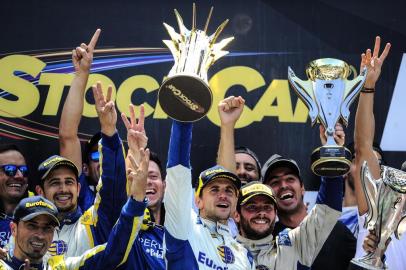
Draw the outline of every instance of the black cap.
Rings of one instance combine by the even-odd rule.
[[[295,160],[283,157],[277,154],[274,154],[267,160],[262,169],[263,181],[265,183],[268,177],[270,172],[276,168],[285,167],[292,169],[293,173],[299,177],[300,181],[302,181],[301,177],[300,176],[300,170]]]
[[[241,182],[238,176],[224,168],[224,167],[217,165],[215,166],[210,168],[202,172],[199,177],[199,181],[198,185],[196,189],[196,195],[199,196],[202,190],[207,184],[216,179],[221,178],[229,179],[233,183],[237,190],[238,191],[239,190],[241,186]]]
[[[255,160],[258,170],[259,179],[261,179],[261,163],[260,163],[258,158],[256,154],[252,150],[247,147],[241,146],[239,146],[235,148],[235,153],[242,153],[246,154],[250,156]]]
[[[13,221],[17,222],[22,221],[28,221],[40,215],[47,215],[52,218],[56,225],[60,225],[59,221],[57,217],[58,211],[56,207],[53,203],[41,196],[34,196],[22,199],[17,206],[14,211],[13,217]]]
[[[270,198],[273,202],[275,206],[277,205],[277,201],[272,189],[268,186],[258,181],[253,181],[243,186],[240,191],[238,203],[239,205],[243,205],[246,204],[249,200],[255,196],[260,195],[264,195]]]
[[[57,155],[53,155],[41,163],[38,168],[38,172],[40,176],[40,179],[43,180],[47,177],[52,170],[57,168],[58,167],[63,166],[67,167],[72,170],[75,174],[76,175],[76,179],[78,179],[78,169],[74,163],[68,159],[65,158]]]

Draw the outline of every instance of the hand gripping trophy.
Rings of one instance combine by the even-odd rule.
[[[193,18],[192,29],[188,30],[184,25],[183,20],[175,8],[175,13],[179,28],[179,34],[170,26],[164,23],[164,25],[172,39],[163,41],[172,53],[175,62],[166,79],[159,89],[158,98],[161,107],[168,116],[176,120],[184,122],[191,122],[199,120],[207,114],[212,104],[212,93],[209,87],[207,76],[207,72],[210,66],[217,60],[229,52],[222,50],[228,43],[234,39],[233,37],[226,38],[215,44],[218,37],[228,22],[228,20],[224,21],[211,36],[206,35],[213,8],[211,8],[204,30],[196,29],[196,13],[195,4],[193,4]]]
[[[367,68],[363,69],[360,75],[352,80],[347,79],[351,74],[352,68],[345,62],[337,59],[327,58],[311,61],[306,69],[306,73],[309,80],[305,81],[298,78],[290,67],[288,69],[288,79],[291,85],[301,100],[305,103],[309,110],[309,114],[313,126],[318,121],[325,127],[327,140],[325,145],[314,150],[311,156],[311,169],[317,175],[331,177],[343,175],[349,171],[351,162],[351,153],[347,148],[337,145],[334,139],[335,125],[341,119],[344,125],[347,127],[350,113],[349,107],[361,90],[366,78]]]
[[[406,229],[406,172],[401,171],[387,166],[381,166],[381,178],[377,180],[373,179],[366,162],[364,162],[361,171],[361,179],[364,192],[368,205],[368,209],[365,226],[369,231],[374,233],[377,238],[378,245],[375,251],[367,254],[363,257],[350,261],[354,266],[350,269],[387,269],[385,263],[381,260],[386,250],[387,245],[390,240],[392,233],[395,233],[395,237],[399,239]]]

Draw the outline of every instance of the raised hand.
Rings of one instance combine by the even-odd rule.
[[[334,134],[333,136],[337,145],[342,146],[345,144],[345,133],[343,127],[341,123],[336,123],[335,128]],[[327,142],[327,138],[325,133],[325,129],[323,125],[320,125],[319,128],[320,134],[320,138],[322,145],[325,145]]]
[[[127,139],[129,148],[134,154],[139,151],[140,148],[145,149],[147,145],[148,139],[144,127],[145,113],[143,104],[140,107],[140,114],[138,120],[135,115],[134,105],[130,104],[129,106],[130,116],[130,122],[124,113],[121,114],[122,119],[126,127],[127,131]]]
[[[381,39],[378,35],[375,39],[375,43],[373,52],[368,48],[365,53],[362,53],[361,58],[361,62],[360,67],[361,71],[366,65],[368,72],[365,84],[365,88],[375,88],[376,81],[378,80],[381,72],[381,67],[389,52],[391,45],[390,43],[387,43],[381,55],[379,55]]]
[[[143,150],[145,149],[140,149],[140,157],[137,161],[130,153],[129,156],[130,163],[127,169],[127,173],[129,184],[129,195],[137,201],[143,201],[146,195],[147,180],[149,163],[150,153],[149,149]]]
[[[102,91],[102,87],[100,82],[97,82],[97,84],[92,86],[95,103],[96,110],[98,115],[101,127],[101,132],[108,136],[113,136],[116,131],[117,113],[115,107],[114,101],[111,100],[112,92],[112,87],[110,86],[108,87],[107,96],[105,97]]]
[[[245,101],[241,96],[235,97],[233,96],[229,96],[223,100],[218,104],[218,109],[221,122],[222,125],[228,125],[230,124],[234,126],[235,124],[238,120],[242,113],[244,107]]]
[[[84,43],[83,43],[78,47],[75,48],[77,49],[72,50],[72,60],[74,67],[76,73],[82,73],[80,72],[88,73],[92,64],[93,58],[93,53],[101,31],[102,30],[98,29],[95,32],[88,45]]]

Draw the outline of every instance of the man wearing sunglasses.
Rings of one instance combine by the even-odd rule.
[[[28,196],[28,168],[24,157],[16,145],[1,145],[0,148],[0,248],[3,248],[7,243],[11,235],[10,226],[11,217],[15,208],[21,199]]]

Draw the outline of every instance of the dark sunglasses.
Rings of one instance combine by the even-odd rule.
[[[16,166],[18,165],[9,164],[5,164],[7,165],[2,165],[0,166],[4,172],[7,176],[13,177],[17,174],[17,170],[19,170],[23,176],[23,177],[27,177],[28,175],[28,166],[24,165]]]
[[[91,153],[90,152],[90,157],[91,161],[98,162],[99,162],[99,159],[100,155],[98,151],[96,151]]]

